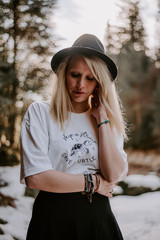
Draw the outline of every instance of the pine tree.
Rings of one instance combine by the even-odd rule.
[[[131,0],[133,1],[125,0],[119,0],[118,4],[117,4],[119,8],[119,15],[118,13],[116,24],[112,27],[108,22],[107,25],[106,31],[105,35],[106,49],[110,51],[113,54],[118,54],[124,46],[129,45],[133,45],[134,49],[138,51],[147,49],[144,39],[145,39],[145,32],[140,14],[139,7],[139,1],[137,1]]]
[[[156,42],[156,64],[157,68],[160,68],[160,43],[159,45],[160,41],[160,1],[158,1],[157,4],[158,12],[157,10],[156,21],[156,25],[155,29],[156,39],[155,38]]]
[[[139,0],[137,1],[133,1],[121,0],[121,4],[119,5],[120,9],[120,16],[118,16],[122,18],[125,23],[125,28],[122,28],[122,30],[120,33],[120,38],[122,39],[126,39],[123,42],[124,45],[128,42],[132,43],[134,45],[134,49],[137,50],[145,50],[146,48],[144,41],[145,33],[142,20],[140,16],[139,5]]]
[[[119,39],[117,35],[115,33],[115,26],[111,25],[109,21],[108,20],[105,32],[104,41],[105,47],[107,52],[110,56],[114,55],[113,56],[119,53],[119,50],[122,46],[122,44],[118,41]]]
[[[144,121],[145,116],[148,116],[144,109],[146,80],[148,73],[149,69],[153,67],[153,60],[145,54],[147,49],[145,42],[145,33],[142,20],[140,14],[139,1],[120,0],[119,3],[119,21],[116,26],[110,26],[110,31],[109,35],[112,36],[112,42],[110,36],[110,44],[116,48],[112,53],[117,52],[119,53],[111,56],[115,59],[119,69],[118,83],[118,87],[120,91],[120,95],[122,99],[124,107],[125,107],[130,128],[131,132],[130,137],[134,140],[129,142],[133,146],[136,140],[136,147],[141,144],[140,139],[143,139],[137,134],[140,134],[140,129],[144,128],[143,124],[147,125],[148,118]],[[117,39],[117,44],[114,43],[115,39]]]
[[[18,143],[15,142],[15,132],[19,121],[19,117],[21,114],[22,108],[26,103],[27,96],[37,91],[39,92],[45,84],[50,74],[50,68],[49,59],[53,54],[56,43],[56,39],[53,33],[53,26],[51,26],[51,19],[56,0],[39,0],[35,1],[31,0],[1,0],[0,3],[1,12],[0,17],[1,24],[0,28],[1,32],[0,39],[0,59],[1,63],[0,68],[0,95],[1,104],[0,108],[1,112],[0,127],[0,139],[1,151],[2,151],[8,154],[8,149],[18,149]]]

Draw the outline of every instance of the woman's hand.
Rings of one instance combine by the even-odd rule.
[[[100,184],[99,188],[97,192],[98,193],[104,196],[111,198],[113,196],[112,194],[116,185],[112,183],[109,183],[105,180],[104,179],[101,175],[99,175],[100,179]]]
[[[103,107],[104,106],[101,106],[99,99],[99,89],[97,86],[92,94],[93,96],[91,100],[92,108],[91,115],[93,115],[93,118],[94,116],[98,124],[101,120],[100,119],[108,120],[108,117],[106,112]]]

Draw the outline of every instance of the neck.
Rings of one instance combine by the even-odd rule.
[[[75,113],[81,113],[85,112],[89,109],[89,105],[88,101],[84,101],[86,102],[76,103],[78,102],[72,102],[73,109]]]

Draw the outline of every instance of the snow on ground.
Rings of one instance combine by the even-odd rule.
[[[111,199],[111,205],[122,232],[123,232],[124,238],[126,240],[159,240],[160,238],[160,192],[154,192],[152,193],[146,193],[139,196],[118,196]]]
[[[6,187],[1,188],[1,193],[5,194],[3,195],[8,195],[16,199],[15,203],[17,207],[18,208],[14,208],[10,206],[4,207],[0,207],[0,218],[8,222],[9,223],[4,225],[0,224],[0,228],[2,229],[5,234],[4,235],[0,235],[0,240],[13,240],[12,236],[20,240],[24,240],[25,238],[26,233],[30,217],[31,217],[31,211],[34,199],[30,197],[24,197],[25,187],[24,185],[20,184],[19,180],[20,176],[20,171],[19,166],[15,166],[17,167],[0,167],[0,179],[2,179],[8,183],[8,186]]]
[[[125,182],[129,184],[129,187],[148,187],[152,189],[153,190],[157,190],[155,189],[160,188],[160,179],[159,177],[154,174],[156,173],[149,173],[148,175],[144,175],[136,174],[130,175],[126,177]]]
[[[116,196],[110,200],[112,208],[121,229],[124,236],[124,240],[160,240],[160,191],[158,192],[146,193],[139,196]],[[10,184],[6,187],[1,188],[1,192],[6,195],[10,195],[18,200],[15,201],[17,208],[14,208],[9,206],[5,207],[0,207],[0,218],[8,222],[7,224],[0,224],[0,228],[4,231],[4,235],[0,235],[0,240],[12,240],[15,238],[21,240],[25,240],[25,236],[31,215],[32,207],[34,199],[29,197],[24,197],[25,186],[19,183],[19,166],[14,167],[0,167],[0,178],[9,183]],[[153,174],[150,174],[145,176],[141,175],[131,175],[127,177],[125,181],[131,186],[145,186],[149,187],[154,190],[160,186],[160,179]],[[120,192],[120,189],[116,189]]]

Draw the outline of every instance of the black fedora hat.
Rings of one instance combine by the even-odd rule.
[[[66,57],[74,53],[85,54],[83,55],[90,56],[96,56],[103,60],[106,64],[110,72],[112,77],[112,80],[113,82],[117,75],[117,68],[115,64],[111,58],[105,54],[104,47],[100,40],[94,35],[90,34],[84,34],[77,39],[72,46],[73,47],[63,49],[56,53],[53,57],[51,61],[51,66],[53,71],[56,73],[57,70],[59,65],[65,57]]]

